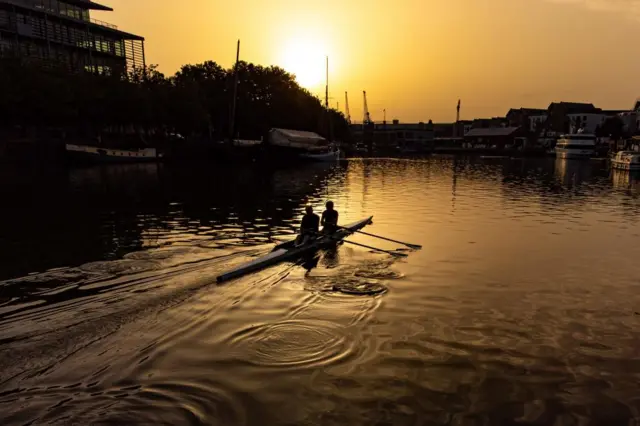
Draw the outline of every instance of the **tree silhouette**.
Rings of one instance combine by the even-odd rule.
[[[194,140],[222,139],[228,136],[234,77],[233,69],[226,70],[213,61],[192,65],[184,65],[175,75],[168,77],[158,71],[156,66],[135,69],[123,78],[88,74],[69,74],[64,70],[51,67],[46,69],[23,62],[17,58],[2,58],[0,64],[0,128],[4,132],[30,132],[39,138],[46,138],[53,134],[62,134],[69,138],[87,139],[102,137],[117,139],[133,136],[153,143],[177,132]],[[336,110],[325,111],[319,99],[298,84],[293,75],[278,67],[264,66],[241,62],[238,66],[237,108],[235,128],[242,138],[258,138],[266,136],[270,128],[279,127],[317,132],[325,136],[330,136],[326,118],[328,113],[337,139],[348,139],[349,127],[344,116]]]

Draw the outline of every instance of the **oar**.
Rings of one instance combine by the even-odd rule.
[[[395,252],[382,249],[366,245],[354,242],[347,240],[342,240],[343,242],[351,244],[365,248],[367,248],[374,251],[382,252],[395,256],[403,257],[407,257],[408,255],[404,253]]]
[[[377,238],[391,242],[392,242],[404,245],[411,248],[417,249],[421,249],[423,247],[420,245],[407,243],[405,242],[395,240],[377,235],[358,230],[350,230],[349,228],[339,227],[340,228],[353,232],[361,233],[361,234]]]

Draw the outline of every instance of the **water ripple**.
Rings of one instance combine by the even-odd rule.
[[[319,321],[286,320],[276,323],[253,326],[235,333],[231,338],[230,344],[243,351],[249,362],[257,366],[266,367],[308,368],[328,365],[339,362],[355,354],[356,346],[352,335],[348,335],[344,328],[329,322]]]
[[[260,409],[259,405],[248,396],[215,383],[159,382],[145,385],[133,385],[103,388],[99,386],[85,386],[78,384],[70,386],[54,386],[46,388],[16,389],[0,395],[1,420],[6,424],[26,423],[63,425],[72,424],[115,424],[194,425],[241,425],[255,424],[253,417]]]
[[[69,172],[72,179],[28,199],[10,200],[17,179],[0,179],[5,227],[1,278],[15,278],[0,284],[0,424],[71,424],[424,425],[630,425],[640,421],[639,292],[640,180],[627,173],[610,173],[605,164],[576,161],[493,159],[435,155],[420,161],[374,159],[279,170],[215,168],[201,172],[153,166],[150,174],[110,173],[109,167]],[[321,211],[327,198],[336,202],[343,224],[374,214],[374,224],[365,231],[424,246],[401,260],[347,244],[320,253],[311,270],[290,261],[220,286],[215,284],[216,274],[272,249],[273,239],[293,237],[306,203]],[[398,250],[397,244],[356,233],[348,240],[388,250]],[[30,194],[46,182],[34,180],[22,194]]]

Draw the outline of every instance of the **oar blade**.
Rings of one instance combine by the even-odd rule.
[[[422,246],[417,244],[412,244],[392,239],[385,237],[379,235],[373,234],[359,230],[351,231],[352,232],[354,232],[380,239],[391,242],[404,245],[410,248],[418,250],[418,249],[422,249]],[[342,229],[346,229],[348,228],[344,228]]]
[[[388,251],[391,255],[399,257],[408,257],[408,254],[400,252],[394,251]]]
[[[393,256],[403,257],[407,257],[409,255],[396,251],[386,250],[371,246],[351,241],[347,240],[343,240],[343,242],[354,245],[369,249],[373,251],[375,251],[389,254]]]

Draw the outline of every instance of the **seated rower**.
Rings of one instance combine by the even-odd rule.
[[[327,234],[328,233],[332,233],[336,231],[338,227],[338,218],[339,214],[334,208],[334,204],[331,200],[326,203],[326,209],[322,215],[321,223],[323,227],[323,233]]]
[[[320,218],[313,211],[313,206],[307,206],[305,210],[306,212],[302,219],[300,229],[300,235],[296,239],[296,245],[300,245],[304,244],[311,238],[317,235],[319,231],[319,226]]]

